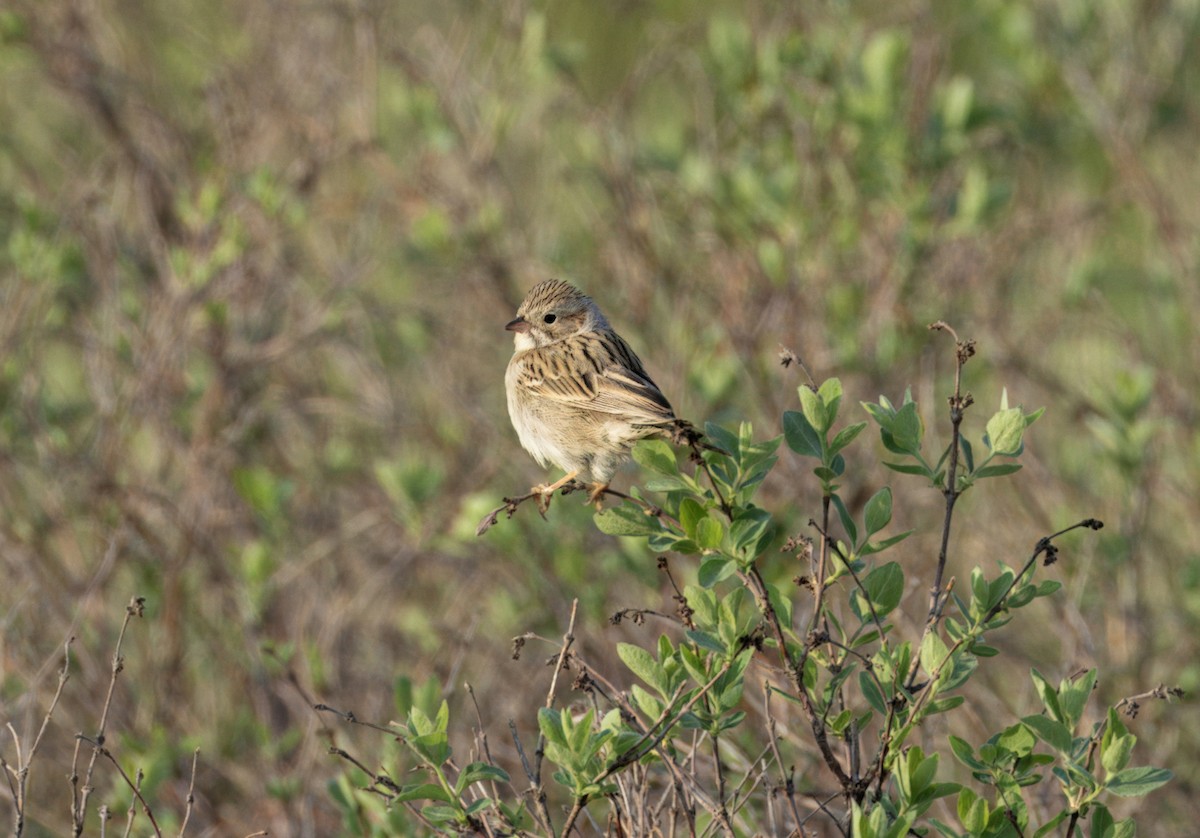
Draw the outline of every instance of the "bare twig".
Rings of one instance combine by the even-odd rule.
[[[21,742],[15,730],[10,723],[7,727],[13,739],[17,755],[17,764],[15,768],[0,756],[0,767],[4,770],[14,802],[14,833],[18,838],[24,834],[29,779],[31,766],[43,739],[51,718],[60,700],[65,684],[69,680],[70,658],[70,649],[75,637],[70,637],[64,642],[63,662],[56,690],[43,717],[41,725],[27,754],[22,754]]]
[[[559,676],[574,640],[574,633],[579,598],[575,598],[572,603],[567,630],[564,634],[544,706],[547,710],[552,707],[555,700]],[[533,774],[534,796],[548,830],[554,832],[547,803],[547,798],[541,772],[546,742],[544,734],[541,733],[539,724],[539,734],[536,748]]]
[[[955,341],[955,373],[953,393],[948,399],[952,429],[948,463],[943,491],[945,506],[941,539],[934,581],[930,591],[930,604],[919,648],[928,634],[936,628],[949,593],[942,589],[944,571],[948,558],[948,548],[954,509],[957,501],[961,494],[957,485],[957,473],[961,439],[961,425],[965,411],[973,402],[973,397],[968,393],[964,396],[961,389],[963,365],[976,353],[974,340],[961,341],[951,325],[939,320],[929,326],[930,330],[949,332]],[[906,686],[910,691],[915,683],[918,670],[914,667]]]
[[[539,506],[539,512],[545,518],[545,509],[548,509],[549,499],[543,492],[531,492],[513,497],[503,497],[503,504],[490,511],[477,525],[476,535],[481,536],[498,523],[500,514],[505,513],[507,518],[511,519],[521,505],[530,500],[547,503],[545,507]],[[600,495],[609,495],[641,506],[649,516],[663,519],[679,530],[679,522],[658,507],[644,500],[608,487],[603,487],[600,491]],[[580,491],[588,491],[591,487],[572,479],[555,491],[564,496]]]
[[[778,745],[778,738],[775,719],[771,712],[770,705],[770,698],[773,688],[769,682],[764,681],[764,711],[768,724],[768,732],[770,749],[780,772],[782,784],[797,831],[802,838],[806,836],[795,798],[794,767],[790,766],[785,769]]]
[[[131,804],[130,813],[130,821],[132,821],[132,816],[136,811],[135,803],[140,803],[143,811],[150,821],[156,835],[160,838],[162,834],[149,803],[143,796],[140,788],[142,775],[142,770],[138,770],[138,778],[136,782],[127,774],[109,750],[97,739],[92,739],[82,734],[77,734],[76,738],[91,745],[93,749],[93,753],[104,757],[111,762],[127,785],[133,792],[135,800]]]
[[[810,725],[815,741],[826,765],[848,793],[854,784],[830,747],[824,725],[803,682],[803,663],[794,659],[788,650],[785,634],[777,613],[770,602],[765,582],[756,566],[751,566],[747,571],[739,571],[739,576],[756,597],[761,613],[765,616],[774,636],[783,666],[796,693],[796,697]]]
[[[196,773],[199,751],[199,747],[194,750],[188,790],[186,800],[186,807],[183,819],[180,827],[179,838],[183,838],[185,832],[192,813],[195,800],[194,791]]]
[[[396,726],[387,726],[361,720],[351,711],[342,711],[321,703],[313,705],[313,709],[319,712],[327,712],[336,715],[346,722],[376,730],[396,737],[400,740],[404,738],[403,733]]]
[[[778,355],[781,365],[786,368],[795,363],[807,378],[810,386],[816,391],[817,385],[810,371],[800,355],[793,350],[781,344]]]
[[[88,799],[93,791],[92,778],[97,758],[102,753],[106,735],[108,718],[115,690],[118,675],[123,671],[124,661],[121,655],[121,648],[127,629],[132,618],[144,616],[145,597],[134,596],[126,608],[126,613],[114,649],[111,667],[111,674],[106,696],[102,709],[97,732],[94,739],[86,737],[81,733],[77,734],[75,758],[72,764],[71,781],[73,786],[72,801],[72,814],[73,834],[78,837],[83,831]],[[94,744],[84,777],[84,782],[77,798],[73,787],[79,781],[75,769],[78,757],[78,747],[80,742],[88,742]]]

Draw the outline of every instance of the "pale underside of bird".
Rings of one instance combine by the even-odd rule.
[[[506,392],[510,418],[523,447],[543,466],[552,463],[567,473],[561,480],[532,488],[546,503],[554,491],[575,479],[592,484],[589,501],[596,503],[636,440],[669,433],[678,422],[668,401],[646,372],[638,356],[613,329],[593,301],[572,285],[552,278],[533,287],[506,328],[514,333],[515,351],[506,371]]]

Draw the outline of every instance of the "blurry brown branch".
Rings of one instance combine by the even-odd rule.
[[[31,768],[52,716],[60,701],[64,687],[69,678],[70,662],[70,649],[75,637],[71,637],[64,643],[63,654],[63,663],[59,673],[57,687],[44,715],[39,729],[27,753],[22,755],[21,740],[10,721],[6,726],[12,736],[16,752],[16,765],[12,766],[0,754],[0,767],[4,770],[14,804],[14,835],[23,836],[26,820],[27,794]]]
[[[116,765],[116,761],[104,747],[107,731],[108,718],[112,703],[118,675],[124,670],[124,659],[120,651],[131,619],[144,617],[145,597],[134,596],[126,607],[124,619],[113,651],[108,688],[102,708],[95,738],[90,738],[81,733],[76,734],[76,744],[70,777],[72,788],[72,819],[74,836],[82,835],[85,823],[87,803],[94,789],[93,774],[98,756],[104,755]],[[83,780],[82,789],[77,789],[78,779],[77,767],[79,755],[79,745],[82,741],[92,745],[92,751]],[[122,775],[128,783],[128,778],[122,770]],[[137,789],[130,783],[131,788]]]
[[[93,752],[106,758],[118,772],[122,779],[133,793],[135,802],[131,804],[128,814],[130,824],[136,812],[136,803],[140,803],[142,810],[150,821],[155,834],[161,838],[162,834],[152,810],[148,802],[142,794],[141,785],[143,778],[142,769],[138,769],[136,781],[129,777],[109,750],[101,744],[101,738],[92,739],[82,734],[77,734],[76,738],[80,741],[85,742],[92,746]]]
[[[547,802],[546,790],[542,778],[542,767],[546,745],[545,736],[540,729],[534,755],[532,793],[545,828],[550,832],[554,832]],[[552,708],[555,700],[560,673],[565,667],[568,655],[575,639],[574,634],[579,601],[576,597],[572,602],[568,624],[554,667],[550,685],[545,700],[544,707],[548,709]],[[562,833],[567,835],[568,829]]]

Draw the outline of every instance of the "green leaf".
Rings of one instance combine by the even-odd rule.
[[[934,715],[948,711],[962,705],[965,701],[965,697],[961,695],[953,695],[931,701],[926,705],[926,715]]]
[[[982,833],[987,826],[988,818],[988,809],[986,801],[978,796],[970,789],[964,788],[959,794],[957,805],[957,813],[964,828],[970,833],[977,835]]]
[[[971,477],[976,480],[981,479],[1003,476],[1017,472],[1024,467],[1018,463],[1004,463],[1002,464],[987,465],[971,473]]]
[[[1146,795],[1170,781],[1174,776],[1172,771],[1145,766],[1126,769],[1108,778],[1106,784],[1109,791],[1121,797],[1138,797]]]
[[[405,786],[396,795],[393,799],[398,802],[421,800],[429,800],[450,803],[453,799],[440,785],[432,784],[418,784]]]
[[[963,787],[961,784],[952,782],[932,783],[919,797],[917,802],[920,804],[927,804],[933,801],[950,795],[959,793]]]
[[[820,435],[804,415],[794,411],[786,411],[783,417],[784,436],[789,448],[799,455],[823,459],[823,442]]]
[[[445,823],[459,820],[461,813],[460,809],[450,806],[435,804],[421,808],[421,813],[423,816],[434,823]]]
[[[749,507],[739,511],[729,528],[729,535],[735,551],[752,556],[756,555],[764,539],[771,535],[771,516],[766,510],[755,507]]]
[[[832,719],[828,721],[828,726],[831,732],[836,736],[841,737],[844,733],[852,718],[852,712],[847,708]]]
[[[1130,734],[1115,737],[1107,744],[1102,754],[1102,764],[1106,772],[1111,776],[1127,768],[1133,747],[1136,742],[1136,737]]]
[[[848,446],[867,426],[867,422],[861,422],[856,424],[848,426],[839,431],[835,436],[829,447],[830,454],[835,454],[840,452]]]
[[[932,678],[938,671],[938,667],[942,667],[938,680],[945,679],[950,673],[950,668],[946,666],[948,655],[948,649],[938,634],[934,631],[930,631],[923,639],[920,651],[920,661],[922,666]]]
[[[644,487],[647,491],[661,493],[665,493],[674,491],[689,490],[690,488],[684,481],[677,477],[659,477],[645,481]]]
[[[1036,736],[1024,725],[1019,723],[1011,726],[992,739],[996,745],[1004,748],[1019,758],[1025,756],[1032,752],[1037,743]]]
[[[916,760],[911,775],[911,784],[914,795],[918,795],[930,786],[936,775],[939,762],[939,755],[935,753],[928,757]],[[914,748],[920,758],[924,754],[919,749]]]
[[[665,699],[670,699],[669,680],[661,664],[646,650],[638,646],[627,643],[618,643],[617,648],[618,656],[633,673],[654,689]]]
[[[885,462],[883,463],[887,468],[900,473],[923,476],[933,480],[933,474],[926,466],[918,464],[909,464]]]
[[[784,593],[779,586],[772,584],[767,584],[768,599],[780,619],[781,624],[785,626],[790,626],[792,622],[793,603],[788,594]]]
[[[469,816],[474,815],[491,805],[492,801],[490,798],[484,797],[476,800],[466,807],[465,814]]]
[[[1090,838],[1112,838],[1114,830],[1114,819],[1107,807],[1099,803],[1094,803],[1091,808],[1090,815]]]
[[[868,536],[875,534],[887,526],[892,516],[892,494],[890,488],[884,486],[870,498],[866,504],[864,518],[865,525]]]
[[[970,443],[965,436],[960,436],[960,448],[962,452],[966,471],[972,474],[975,470],[973,449]],[[949,451],[945,452],[948,456]],[[939,466],[942,464],[939,460]]]
[[[740,445],[739,438],[731,432],[716,423],[706,422],[704,429],[705,435],[711,443],[736,457],[740,451]]]
[[[859,838],[878,838],[877,833],[869,819],[864,813],[859,803],[854,801],[852,811],[851,834]]]
[[[1054,580],[1046,580],[1036,586],[1036,598],[1044,597],[1052,594],[1058,591],[1062,586],[1061,582]]]
[[[633,684],[631,688],[631,694],[638,709],[649,718],[658,718],[662,713],[664,708],[662,702],[647,691],[637,684]]]
[[[839,378],[833,377],[822,382],[818,389],[819,394],[826,405],[831,405],[840,401],[844,393],[843,387]]]
[[[967,767],[977,771],[986,771],[988,767],[975,756],[973,747],[964,740],[952,734],[949,738],[952,751],[957,759]]]
[[[701,549],[714,550],[720,547],[724,536],[724,528],[722,523],[708,515],[697,523],[695,535],[695,540]]]
[[[1136,838],[1136,822],[1131,818],[1116,822],[1110,835],[1105,838]]]
[[[680,473],[674,452],[664,440],[658,439],[643,439],[635,445],[632,452],[633,458],[639,465],[663,475],[670,476],[676,476]]]
[[[891,440],[897,453],[917,454],[921,446],[924,431],[923,424],[917,412],[917,406],[915,402],[908,402],[899,409],[892,420],[890,427]]]
[[[679,520],[684,533],[689,537],[694,537],[697,523],[707,516],[707,510],[698,502],[692,498],[686,497],[680,502],[679,515]]]
[[[818,434],[824,434],[828,429],[827,418],[824,401],[821,395],[807,386],[801,385],[798,389],[803,415]]]
[[[990,450],[996,455],[1016,456],[1020,454],[1022,449],[1022,437],[1026,425],[1023,411],[1018,407],[999,410],[989,420],[986,427],[987,434],[986,441]]]
[[[666,550],[673,551],[688,555],[695,555],[700,553],[701,551],[698,545],[690,539],[676,539],[670,542],[660,550]]]
[[[1060,722],[1065,719],[1059,702],[1058,693],[1035,667],[1030,673],[1044,706],[1050,717]]]
[[[1091,695],[1097,679],[1098,670],[1092,669],[1082,676],[1073,680],[1066,681],[1059,687],[1059,698],[1060,706],[1065,717],[1063,721],[1069,728],[1074,729],[1081,718],[1087,702]]]
[[[1022,717],[1021,722],[1027,726],[1039,739],[1061,753],[1069,754],[1072,747],[1072,736],[1070,731],[1065,725],[1046,716],[1038,715]]]
[[[1064,821],[1070,817],[1070,811],[1063,810],[1034,833],[1034,838],[1045,838],[1048,836],[1056,834],[1056,828]]]
[[[879,553],[904,540],[912,534],[915,530],[908,530],[877,542],[870,542],[862,547],[859,554],[863,556]]]
[[[648,515],[640,509],[625,505],[605,509],[595,514],[593,519],[597,528],[602,532],[609,535],[643,537],[659,533],[663,530],[658,519]]]
[[[464,770],[462,776],[468,777],[467,784],[483,781],[509,782],[509,774],[497,766],[482,762],[475,762],[468,765]]]
[[[887,703],[885,698],[868,672],[864,671],[859,673],[859,680],[860,688],[865,699],[872,708],[883,715],[887,715]]]
[[[718,619],[717,599],[714,592],[694,585],[686,585],[684,591],[684,596],[689,604],[694,610],[693,616],[699,626],[709,628],[715,626]]]
[[[728,578],[736,572],[737,566],[734,560],[722,555],[709,555],[702,560],[698,574],[698,583],[705,588],[709,588]]]
[[[563,731],[560,711],[544,707],[538,710],[538,718],[539,730],[548,742],[554,743],[565,747],[566,739]]]
[[[726,646],[721,641],[714,637],[709,633],[697,630],[688,630],[685,635],[701,648],[721,654],[726,652]],[[702,683],[705,679],[697,678],[696,680]]]
[[[863,581],[863,585],[875,607],[877,616],[881,618],[898,606],[904,593],[904,574],[899,564],[895,562],[889,562],[872,570]]]
[[[857,528],[842,499],[838,494],[834,493],[830,497],[845,531],[852,545],[857,545],[858,537]]]

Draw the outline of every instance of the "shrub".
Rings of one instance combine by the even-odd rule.
[[[1172,778],[1169,770],[1131,765],[1134,737],[1123,720],[1145,697],[1167,698],[1173,691],[1160,687],[1097,712],[1088,707],[1098,672],[1085,670],[1053,684],[1034,668],[1030,674],[1040,702],[1009,718],[990,721],[994,732],[981,742],[929,731],[930,719],[968,712],[980,699],[979,673],[1002,651],[990,642],[1002,629],[1020,630],[1020,611],[1059,591],[1060,582],[1037,577],[1059,558],[1058,539],[1077,529],[1099,530],[1102,522],[1088,518],[1038,538],[1018,563],[975,564],[964,584],[946,574],[958,499],[984,482],[1018,472],[1026,431],[1043,413],[1009,406],[1005,393],[977,445],[963,428],[975,400],[961,388],[961,371],[976,349],[940,321],[931,327],[955,335],[956,374],[949,402],[949,443],[940,453],[928,451],[920,408],[908,392],[898,405],[883,397],[861,407],[879,429],[887,467],[902,476],[901,496],[922,485],[938,490],[945,503],[937,557],[905,554],[906,532],[890,534],[894,490],[884,485],[856,509],[839,494],[850,450],[870,423],[840,424],[844,393],[838,379],[799,388],[799,409],[782,415],[783,436],[757,441],[746,423],[736,433],[713,423],[704,427],[711,448],[693,443],[686,468],[664,440],[643,440],[633,453],[651,479],[594,518],[602,533],[643,540],[676,591],[671,628],[647,646],[621,643],[615,651],[634,679],[615,683],[574,649],[575,611],[558,653],[531,761],[512,728],[526,789],[496,764],[484,742],[478,759],[460,767],[449,750],[449,708],[431,693],[409,707],[405,723],[378,727],[398,740],[409,758],[375,773],[353,758],[373,804],[369,818],[348,777],[334,788],[348,821],[364,817],[391,835],[409,818],[437,831],[568,834],[602,808],[623,835],[687,829],[691,834],[834,834],[887,838],[912,834],[986,837],[1077,834],[1087,823],[1093,836],[1134,835],[1133,820],[1115,820],[1112,799],[1146,795]],[[787,536],[782,549],[808,562],[808,572],[784,584],[768,580],[781,517],[755,504],[755,492],[776,463],[781,442],[810,465],[822,499],[808,534]],[[928,580],[928,609],[917,635],[906,636],[893,621],[911,579]],[[529,498],[511,498],[481,522],[481,534]],[[676,585],[673,564],[697,562],[695,584]],[[558,707],[564,674],[570,673],[577,702]],[[650,612],[625,609],[612,619],[645,622]],[[400,783],[404,765],[417,768],[421,779]]]

